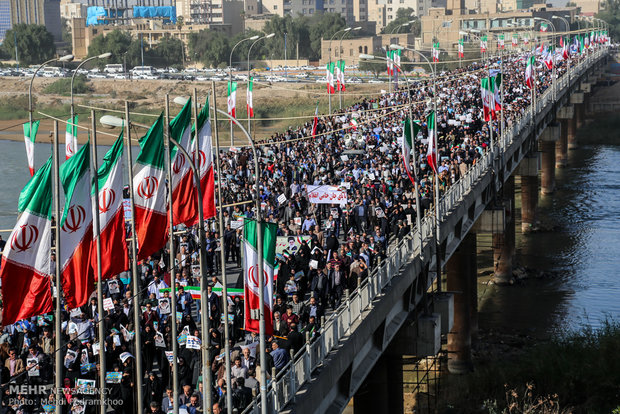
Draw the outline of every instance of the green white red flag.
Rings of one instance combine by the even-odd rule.
[[[412,183],[414,182],[411,172],[410,156],[415,142],[415,138],[418,134],[421,129],[419,125],[411,120],[410,120],[408,116],[405,120],[403,127],[402,146],[402,154],[404,166],[408,176]],[[412,132],[412,127],[413,129],[413,135]]]
[[[437,163],[437,141],[435,131],[435,113],[433,110],[426,118],[428,133],[427,158],[427,162],[434,172],[436,173],[438,172]]]
[[[531,89],[534,87],[535,65],[535,57],[532,53],[532,55],[528,57],[526,65],[525,74],[525,82],[527,87]]]
[[[258,270],[258,229],[256,220],[244,220],[243,244],[244,256],[244,267],[245,323],[244,330],[259,333],[259,318],[261,305],[264,309],[265,335],[273,335],[273,290],[277,223],[261,223],[263,234],[263,258],[263,275],[259,276]],[[263,279],[263,294],[264,304],[260,303],[259,277]]]
[[[253,79],[251,76],[249,79],[247,90],[247,112],[249,118],[254,117],[253,104]]]
[[[65,137],[65,144],[66,158],[67,160],[77,152],[77,146],[78,124],[78,115],[75,115],[73,119],[67,120],[66,132]]]
[[[204,219],[214,218],[216,214],[215,197],[215,186],[212,141],[212,133],[209,112],[209,101],[207,100],[205,105],[198,115],[198,123],[197,121],[199,152],[198,166],[203,202],[203,213]],[[196,162],[196,157],[195,152],[193,150],[194,162]],[[195,148],[193,143],[191,148]]]
[[[47,313],[53,311],[50,279],[52,275],[50,264],[51,235],[52,187],[51,158],[41,167],[29,181],[20,193],[18,204],[19,217],[15,226],[8,239],[3,252],[0,270],[0,278],[2,282],[3,311],[2,316],[2,324],[6,326],[26,318]]]
[[[110,150],[105,155],[97,173],[98,187],[98,200],[95,199],[94,185],[92,189],[92,202],[94,213],[99,214],[99,235],[94,234],[93,250],[91,254],[92,259],[92,266],[96,271],[96,240],[100,237],[101,253],[101,265],[102,271],[101,276],[102,280],[108,279],[129,269],[129,260],[125,234],[125,227],[123,201],[122,157],[124,149],[122,132]],[[95,270],[95,279],[98,276]],[[99,206],[96,210],[93,206]]]
[[[327,89],[329,94],[331,94],[335,93],[334,75],[335,67],[335,62],[329,62],[326,66],[326,73]]]
[[[136,235],[138,242],[138,260],[144,260],[164,246],[168,237],[168,226],[165,179],[165,153],[163,135],[164,124],[163,115],[160,115],[144,137],[139,141],[141,149],[133,169],[134,198]]]
[[[189,162],[185,155],[176,145],[171,143],[171,164],[172,190],[172,209],[173,225],[183,224],[187,226],[191,226],[197,223],[198,217],[197,204],[193,176]],[[192,126],[192,99],[190,98],[185,104],[180,112],[170,123],[170,133],[172,138],[186,151],[191,154],[192,151],[190,147]]]
[[[236,118],[236,100],[237,82],[228,82],[228,91],[227,104],[228,114],[232,116],[234,118]]]
[[[493,77],[486,77],[481,79],[481,97],[483,106],[484,120],[488,123],[491,119],[496,120],[495,106],[494,85]]]
[[[60,225],[60,258],[62,287],[65,295],[65,299],[68,309],[73,309],[85,305],[94,289],[95,276],[91,263],[91,258],[93,239],[93,221],[91,195],[90,155],[89,144],[81,147],[77,153],[64,163],[60,168],[59,175],[65,196],[65,205]]]
[[[337,90],[344,91],[346,90],[345,85],[345,61],[340,59],[337,63],[338,72],[337,81]]]
[[[464,56],[464,39],[460,38],[462,39],[459,39],[458,48],[458,56],[459,58],[463,58]]]
[[[40,121],[36,120],[31,125],[29,122],[23,124],[24,135],[26,152],[29,169],[31,176],[34,176],[35,169],[34,166],[34,144],[36,139],[36,135],[38,130]]]

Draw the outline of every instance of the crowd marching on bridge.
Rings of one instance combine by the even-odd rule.
[[[60,180],[67,202],[59,221],[60,253],[57,258],[52,203],[52,159],[40,167],[20,195],[18,223],[10,237],[0,245],[4,253],[0,272],[2,283],[2,413],[52,412],[58,403],[77,413],[99,409],[87,402],[100,397],[87,391],[99,387],[100,353],[104,353],[108,407],[118,413],[137,413],[137,393],[143,396],[144,413],[170,413],[175,405],[190,414],[203,411],[203,401],[210,392],[213,412],[241,412],[259,392],[261,372],[268,378],[287,364],[289,357],[320,332],[322,318],[340,305],[347,290],[352,291],[386,255],[391,242],[405,237],[416,223],[416,214],[431,214],[436,190],[441,195],[484,155],[502,130],[524,116],[535,94],[539,95],[552,86],[552,75],[559,77],[595,48],[609,43],[602,32],[587,47],[564,40],[562,47],[552,52],[511,51],[462,68],[437,73],[435,98],[431,78],[418,79],[329,115],[318,116],[300,126],[274,135],[258,145],[259,177],[254,176],[254,156],[249,146],[220,152],[221,176],[215,175],[208,104],[202,109],[192,132],[191,99],[169,125],[171,135],[193,155],[198,154],[206,232],[207,297],[201,298],[196,196],[192,175],[179,150],[171,149],[172,207],[176,256],[172,267],[167,243],[169,226],[165,178],[164,118],[160,116],[140,142],[141,150],[133,169],[135,207],[132,212],[137,240],[137,275],[131,273],[131,226],[126,224],[122,196],[122,135],[106,155],[99,171],[97,193],[90,179],[88,144],[78,150],[71,127],[67,129],[66,160],[60,168]],[[258,308],[257,283],[247,271],[256,215],[253,202],[258,196],[271,244],[265,248],[274,281],[266,288],[266,358],[261,361],[258,326],[253,310]],[[54,384],[54,358],[62,358],[63,400],[55,402],[53,392],[42,395],[11,386]],[[97,194],[100,227],[101,273],[97,267],[91,196]],[[212,383],[203,388],[202,348],[209,348]],[[410,115],[415,123],[412,152],[405,145],[404,121]],[[178,400],[173,395],[173,341],[177,341]],[[216,179],[221,183],[221,196],[223,229],[216,219]],[[101,316],[94,282],[100,273],[102,279],[104,312]],[[62,349],[55,348],[55,317],[61,318]],[[223,298],[221,250],[228,281],[228,298]],[[203,339],[201,309],[206,306],[210,329]],[[481,83],[484,78],[493,86],[483,105]],[[412,176],[418,177],[420,205],[417,209]],[[230,355],[226,359],[224,326],[228,326]],[[60,291],[62,312],[54,313],[55,296]],[[410,157],[416,174],[406,169],[402,156]],[[432,120],[432,99],[436,99],[436,136]],[[176,309],[172,308],[170,285],[176,286]],[[103,324],[105,350],[100,349],[99,324]],[[142,372],[136,372],[136,355],[142,358]],[[59,268],[61,285],[57,287],[53,276]],[[137,377],[145,379],[143,389],[137,389]],[[132,276],[138,279],[139,292],[134,291]],[[255,194],[255,179],[259,180],[260,194]],[[135,344],[138,330],[142,343]],[[178,323],[173,337],[173,319]]]

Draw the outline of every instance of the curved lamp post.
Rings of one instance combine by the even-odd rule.
[[[339,48],[338,50],[340,55],[342,55],[341,51],[342,49],[342,41],[345,36],[349,33],[353,31],[358,31],[362,29],[361,25],[356,27],[355,28],[351,28],[351,30],[346,30],[340,38],[339,44]],[[340,88],[339,93],[339,109],[342,109],[342,91]]]
[[[251,40],[255,40],[259,38],[261,36],[256,35],[246,38],[245,38],[236,43],[231,50],[231,52],[229,58],[229,82],[232,83],[232,59],[233,53],[237,46],[246,41]],[[232,126],[231,124],[231,133],[230,138],[231,142],[231,146],[234,146],[234,138]],[[176,97],[175,99],[175,104],[176,102]],[[249,77],[248,80],[249,82]]]
[[[251,51],[255,44],[260,41],[266,39],[273,38],[275,35],[275,33],[270,33],[270,34],[260,37],[253,42],[250,47],[248,51],[247,66],[248,73],[247,75],[248,79],[248,83],[250,80],[250,71],[251,73],[250,64],[250,59]],[[252,117],[248,116],[248,133],[251,134],[251,118]],[[232,132],[233,125],[231,122],[231,130]]]

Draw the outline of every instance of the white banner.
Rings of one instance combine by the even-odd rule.
[[[317,186],[307,185],[307,193],[309,201],[314,204],[338,204],[343,205],[347,203],[347,193],[344,187],[323,185],[321,186]]]

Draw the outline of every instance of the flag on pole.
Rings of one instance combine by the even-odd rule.
[[[386,54],[387,72],[388,76],[392,76],[393,74],[394,67],[393,64],[392,55],[392,51],[388,50],[386,50]]]
[[[542,59],[548,69],[551,70],[553,67],[553,51],[551,47],[548,47],[543,53]]]
[[[338,68],[338,77],[337,82],[338,80],[338,84],[337,86],[339,91],[345,91],[345,60],[341,60],[337,62]]]
[[[232,116],[234,118],[236,118],[236,98],[237,82],[228,82],[228,91],[227,104],[228,114]]]
[[[327,88],[328,94],[334,94],[335,92],[334,77],[335,66],[335,62],[329,62],[326,66],[326,74]]]
[[[514,48],[518,46],[518,33],[517,35],[516,33],[512,35],[512,47]]]
[[[527,35],[523,35],[522,40],[523,38],[524,45],[528,45],[529,43],[529,36]]]
[[[138,243],[138,260],[145,259],[163,247],[167,240],[168,236],[167,228],[168,224],[165,177],[165,154],[163,136],[163,113],[152,126],[144,137],[139,140],[141,149],[134,166],[134,174],[133,178],[134,188],[135,224]]]
[[[51,233],[52,190],[52,157],[39,169],[22,190],[19,197],[18,206],[19,216],[16,224],[8,239],[3,252],[0,270],[0,279],[2,283],[3,310],[2,321],[3,326],[12,324],[19,320],[53,311],[50,280],[53,274],[50,267]]]
[[[440,45],[438,41],[437,43],[434,43],[433,46],[432,52],[433,62],[438,62],[439,60],[440,53],[439,49]]]
[[[197,208],[196,193],[194,185],[193,175],[189,162],[185,155],[176,145],[171,143],[171,148],[170,152],[171,160],[172,196],[172,209],[173,225],[183,224],[189,226],[197,223],[198,215]],[[190,98],[184,105],[182,110],[170,123],[170,135],[186,152],[191,153],[190,145],[192,125],[192,99]]]
[[[483,107],[484,118],[485,122],[489,122],[492,119],[496,119],[495,111],[495,107],[493,87],[493,83],[492,78],[486,77],[481,79],[481,96]]]
[[[341,78],[340,69],[341,71],[340,64],[340,60],[337,60],[334,65],[334,77],[336,85],[335,90],[338,91],[340,90],[340,76]]]
[[[27,159],[31,176],[34,176],[35,169],[34,168],[34,145],[40,121],[37,120],[32,123],[32,129],[30,128],[31,124],[28,122],[23,124],[24,135],[26,151]]]
[[[317,100],[317,103],[313,120],[312,133],[312,137],[316,136],[316,134],[318,123],[318,110],[319,104]]]
[[[498,37],[498,48],[500,49],[504,49],[505,47],[505,39],[504,34],[500,34]]]
[[[91,195],[90,152],[89,143],[80,148],[77,153],[64,163],[60,168],[59,175],[65,196],[65,205],[60,225],[60,242],[62,247],[60,251],[61,277],[65,299],[68,309],[72,309],[85,305],[94,289],[95,276],[91,263],[91,257],[93,237],[93,221]]]
[[[540,32],[547,32],[548,30],[548,24],[546,22],[542,22],[540,25]]]
[[[247,113],[249,118],[254,117],[253,104],[253,77],[250,77],[249,80],[247,88],[247,96],[246,100],[247,104]]]
[[[464,56],[464,39],[460,38],[458,44],[458,56],[459,58],[463,58]]]
[[[525,72],[525,82],[527,87],[531,89],[534,87],[535,63],[535,56],[531,55],[527,60]]]
[[[209,102],[207,98],[206,104],[198,115],[198,134],[199,158],[197,167],[199,168],[200,184],[203,201],[203,215],[204,219],[214,218],[216,214],[215,197],[215,186],[212,143],[212,133],[209,112]],[[195,152],[193,152],[194,158],[194,162],[196,162]],[[191,148],[195,148],[193,144]]]
[[[260,306],[264,307],[265,335],[273,335],[273,290],[275,255],[277,224],[261,222],[263,233],[263,258],[259,259],[258,254],[258,235],[257,222],[253,220],[245,220],[243,233],[244,265],[245,324],[244,329],[253,332],[259,332],[259,326]],[[263,279],[264,304],[260,304],[259,297],[259,277]],[[258,260],[263,260],[263,275],[258,275]]]
[[[560,43],[562,55],[562,57],[565,61],[566,60],[569,58],[568,43],[563,37],[560,37]]]
[[[499,70],[495,69],[490,71],[493,86],[494,100],[495,108],[494,106],[494,111],[498,111],[502,110],[502,103],[500,95],[500,90],[503,77],[502,73]]]
[[[78,115],[75,115],[73,119],[67,120],[66,132],[65,137],[65,142],[66,158],[67,160],[77,152],[77,146],[78,124]]]
[[[398,49],[393,51],[393,59],[395,70],[396,72],[400,73],[401,71],[400,64],[401,66],[401,58],[402,50],[400,49]]]
[[[94,186],[92,190],[92,198],[93,214],[99,214],[99,237],[101,241],[101,279],[104,280],[129,269],[129,260],[125,234],[125,227],[123,203],[123,179],[122,175],[123,133],[121,132],[111,149],[105,155],[97,175],[99,195],[98,193],[98,205],[94,196]],[[94,234],[93,250],[91,253],[93,269],[96,269],[96,240],[98,235]]]
[[[428,132],[427,155],[427,162],[435,173],[438,173],[436,152],[437,145],[435,131],[435,113],[433,110],[426,118]]]
[[[418,134],[421,128],[417,123],[409,119],[409,117],[406,117],[403,127],[402,146],[402,154],[404,166],[408,176],[412,183],[415,181],[412,177],[410,159],[411,151],[415,142],[415,138]],[[413,126],[413,134],[412,136],[411,129]]]
[[[487,51],[488,47],[488,39],[486,35],[482,37],[481,36],[480,45],[481,53],[485,53]]]

